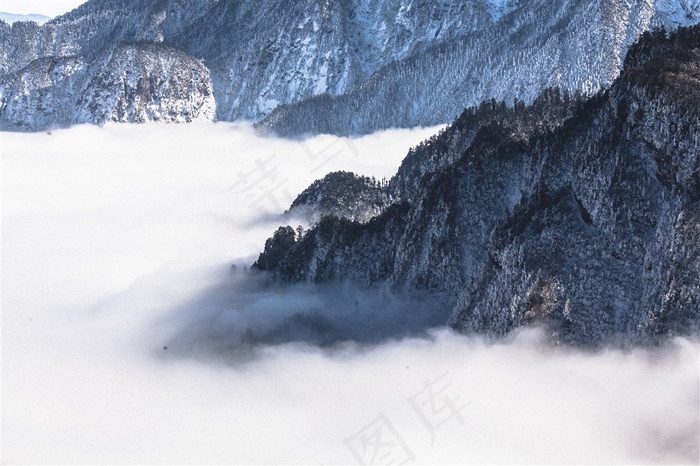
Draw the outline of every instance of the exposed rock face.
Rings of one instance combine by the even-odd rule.
[[[496,105],[466,113],[439,136],[413,150],[391,184],[399,201],[365,225],[329,216],[278,256],[274,267],[264,267],[265,252],[256,265],[282,280],[321,282],[349,279],[370,287],[387,282],[397,289],[422,289],[445,293],[451,298],[455,309],[450,324],[460,330],[502,335],[519,326],[537,324],[546,326],[555,341],[592,345],[618,338],[633,342],[646,341],[660,335],[697,334],[700,321],[700,37],[700,26],[665,37],[647,35],[629,52],[624,73],[609,90],[583,102],[549,93],[552,111],[544,112],[520,105],[508,110]]]
[[[626,50],[641,33],[654,25],[674,26],[697,23],[700,19],[698,0],[570,0],[554,2],[547,0],[476,0],[467,2],[446,0],[307,0],[292,2],[281,0],[242,1],[226,0],[91,0],[72,12],[41,26],[31,22],[0,23],[0,76],[24,71],[34,60],[75,58],[90,66],[94,74],[109,52],[124,42],[174,45],[210,68],[217,115],[219,120],[263,120],[263,125],[285,135],[325,132],[340,134],[364,133],[383,128],[439,124],[453,120],[464,108],[491,97],[511,103],[515,96],[529,104],[545,88],[554,87],[591,94],[610,85],[617,76]],[[36,105],[26,121],[11,123],[0,117],[5,128],[42,129],[38,126],[64,110]],[[86,116],[82,111],[71,120],[102,121],[104,114]],[[111,100],[123,98],[118,79],[113,81]],[[166,104],[168,110],[151,113],[168,114],[173,107],[191,111],[184,102]],[[168,82],[174,71],[163,67],[159,81]],[[53,87],[74,85],[72,79],[55,80]],[[2,96],[21,91],[6,82]],[[19,115],[27,109],[8,109],[6,115]],[[74,92],[75,88],[50,91],[55,95]],[[163,100],[160,96],[147,107],[160,107]],[[157,67],[142,76],[150,81]],[[190,121],[184,113],[172,121]],[[149,112],[137,111],[136,121]],[[128,108],[128,101],[117,105]]]
[[[160,121],[167,122],[190,122],[196,120],[215,120],[216,106],[209,71],[202,63],[180,50],[158,44],[120,44],[88,64],[80,57],[39,59],[21,70],[0,77],[0,129],[32,130],[79,123],[134,122]]]
[[[93,66],[96,70],[90,77],[78,100],[75,122],[103,123],[108,121],[121,122],[136,122],[157,121],[182,123],[197,120],[214,120],[216,116],[216,107],[209,70],[199,61],[180,50],[154,44],[121,45],[97,61]]]

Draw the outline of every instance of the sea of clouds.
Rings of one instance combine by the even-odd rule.
[[[464,463],[693,463],[700,461],[700,379],[698,342],[678,339],[659,349],[586,351],[548,347],[536,330],[526,330],[503,341],[491,342],[435,328],[450,312],[427,313],[422,310],[440,308],[431,297],[400,299],[384,288],[363,294],[350,285],[280,287],[247,270],[279,224],[298,220],[279,217],[300,190],[332,170],[344,169],[379,178],[392,176],[408,149],[437,130],[387,131],[355,140],[323,136],[300,142],[259,136],[247,125],[214,124],[81,127],[39,134],[2,133],[2,459],[4,463],[305,463],[317,464]]]

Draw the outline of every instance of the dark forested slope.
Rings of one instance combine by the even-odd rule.
[[[667,38],[665,33],[646,34],[628,53],[624,72],[611,88],[584,102],[551,90],[533,106],[517,105],[511,109],[492,103],[468,111],[440,135],[412,150],[390,185],[395,203],[365,224],[333,216],[325,217],[301,238],[282,243],[278,234],[270,240],[256,265],[282,280],[318,282],[350,280],[369,288],[386,282],[398,290],[429,290],[447,295],[455,307],[450,324],[460,330],[502,335],[522,325],[544,324],[554,340],[591,345],[619,337],[627,341],[646,341],[660,335],[697,334],[700,318],[700,27],[682,29]],[[267,249],[274,246],[274,259]]]

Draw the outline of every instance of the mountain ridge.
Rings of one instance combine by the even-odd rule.
[[[450,325],[462,331],[501,336],[524,325],[545,326],[553,342],[596,346],[619,339],[632,345],[674,335],[697,334],[700,321],[700,125],[700,27],[682,28],[667,37],[665,32],[646,33],[627,55],[626,69],[611,88],[587,100],[569,100],[554,91],[548,100],[565,109],[550,127],[538,125],[538,113],[522,104],[511,110],[496,104],[491,116],[485,109],[481,121],[469,117],[478,113],[473,109],[442,133],[414,150],[404,163],[427,164],[425,168],[404,167],[389,185],[401,187],[401,175],[421,173],[420,178],[390,207],[364,225],[337,217],[324,217],[300,239],[280,245],[273,236],[256,266],[283,281],[320,283],[348,280],[366,288],[387,284],[397,290],[423,290],[445,294],[454,307]],[[272,261],[267,255],[268,246],[277,247]]]
[[[10,25],[15,22],[34,22],[40,25],[44,24],[52,19],[51,17],[39,14],[17,14],[8,12],[0,11],[0,20]]]
[[[700,21],[700,0],[637,0],[621,3],[616,0],[563,1],[553,6],[543,0],[454,2],[415,0],[361,0],[284,2],[273,0],[255,3],[226,0],[163,1],[92,0],[42,26],[31,23],[0,24],[0,124],[4,129],[39,130],[51,125],[64,126],[75,120],[101,121],[101,117],[52,120],[52,116],[61,114],[74,101],[42,101],[33,106],[23,125],[6,117],[28,111],[12,96],[21,95],[23,87],[38,87],[22,78],[33,61],[52,58],[80,57],[94,74],[110,72],[99,68],[99,58],[120,43],[161,43],[188,53],[186,63],[200,61],[210,73],[217,119],[262,121],[261,126],[290,137],[308,133],[360,134],[391,127],[409,127],[448,123],[465,108],[492,97],[510,102],[516,97],[529,103],[547,86],[590,94],[610,85],[619,72],[625,51],[642,32],[657,24],[670,28]],[[166,105],[170,108],[185,108],[183,101],[197,96],[184,96]],[[416,88],[415,83],[432,83],[425,89]],[[174,97],[152,96],[161,102]],[[172,121],[189,121],[183,114]],[[120,98],[119,90],[114,88],[112,98]],[[63,89],[53,94],[66,94],[73,91]],[[142,70],[145,76],[160,70]]]

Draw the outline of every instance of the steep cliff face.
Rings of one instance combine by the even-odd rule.
[[[288,2],[281,0],[267,0],[263,2],[219,2],[210,12],[173,40],[179,45],[206,59],[214,74],[220,118],[227,120],[243,118],[257,121],[271,113],[278,105],[296,102],[317,95],[339,95],[359,86],[381,67],[414,54],[430,44],[446,42],[490,26],[492,22],[487,1],[464,2],[409,0],[361,0]]]
[[[209,70],[199,61],[180,50],[158,44],[121,44],[108,51],[89,64],[81,57],[39,59],[21,70],[0,77],[0,129],[32,130],[79,123],[134,122],[158,121],[169,122],[190,122],[196,120],[215,120],[216,107]]]
[[[349,279],[370,287],[386,281],[398,289],[425,289],[450,295],[455,308],[450,324],[460,330],[502,335],[519,326],[535,324],[547,326],[553,340],[592,345],[618,337],[628,341],[645,341],[656,336],[697,333],[700,320],[700,104],[700,27],[681,30],[669,38],[647,35],[630,51],[623,74],[609,90],[583,103],[550,93],[553,111],[539,114],[534,107],[499,108],[468,112],[444,133],[413,151],[392,183],[397,197],[405,197],[364,226],[346,219],[326,218],[278,257],[273,267],[263,267],[282,280],[320,282]],[[402,177],[420,172],[420,182],[407,183]]]
[[[364,0],[287,2],[280,0],[250,2],[199,0],[186,2],[181,0],[146,1],[93,0],[42,27],[29,23],[10,25],[0,22],[0,38],[6,54],[0,53],[0,72],[9,73],[21,70],[35,60],[46,57],[81,56],[90,63],[120,42],[147,42],[172,44],[205,61],[213,76],[219,118],[227,120],[243,119],[260,120],[280,104],[295,102],[320,94],[338,95],[360,84],[380,67],[415,53],[429,44],[447,41],[490,25],[492,20],[489,1],[470,2],[386,0]]]
[[[618,76],[624,52],[641,33],[656,24],[670,28],[699,21],[698,0],[596,0],[551,2],[543,0],[478,0],[469,2],[410,0],[306,0],[293,3],[281,0],[244,1],[224,0],[92,0],[41,27],[33,23],[0,24],[0,74],[16,73],[38,59],[78,57],[92,65],[120,43],[151,43],[172,45],[203,61],[210,70],[219,120],[264,120],[264,126],[285,135],[325,132],[340,134],[364,133],[384,128],[448,123],[465,108],[492,97],[510,102],[516,97],[529,103],[545,88],[554,86],[589,94],[609,85]],[[31,121],[46,121],[60,110],[50,109],[47,115],[32,115]],[[113,97],[117,99],[121,90],[115,88]]]
[[[78,123],[131,122],[157,121],[182,123],[197,120],[214,120],[216,116],[216,107],[209,70],[198,60],[179,50],[152,44],[120,45],[91,65],[97,71],[92,73],[76,104],[76,114],[73,121]]]

